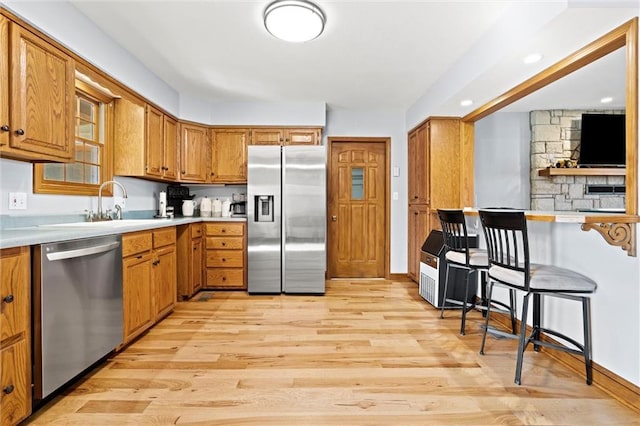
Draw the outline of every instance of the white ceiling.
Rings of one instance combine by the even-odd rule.
[[[408,108],[463,57],[517,0],[489,1],[418,1],[316,0],[327,16],[326,31],[317,39],[307,43],[293,44],[277,40],[267,33],[262,23],[262,12],[270,0],[144,1],[81,1],[71,1],[78,9],[164,81],[179,92],[217,101],[325,102],[331,107],[366,109]],[[545,53],[545,60],[537,68],[546,67],[571,52],[546,54],[545,49],[558,49],[558,34],[593,34],[592,20],[605,28],[600,35],[639,11],[636,7],[617,10],[568,9],[556,18],[532,43],[515,52],[472,82],[442,107],[443,112],[461,115],[459,100],[470,97],[476,102],[466,112],[499,95],[494,90],[511,77],[518,76],[523,72],[512,67],[522,67],[521,58],[529,47]],[[572,95],[575,103],[585,103],[574,95],[587,92],[575,87],[599,87],[602,93],[625,88],[618,82],[607,88],[612,80],[601,75],[618,75],[619,71],[607,71],[609,67],[625,67],[624,56],[605,61],[591,73],[585,72],[580,84],[556,91],[566,99]],[[598,82],[585,84],[586,77]],[[521,108],[536,107],[531,103]],[[631,2],[619,2],[628,7]]]

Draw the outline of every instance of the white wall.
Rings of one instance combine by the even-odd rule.
[[[530,130],[528,113],[495,113],[475,123],[475,171],[476,175],[475,186],[475,206],[482,207],[508,207],[524,209],[529,209],[530,203],[530,181],[529,177],[530,149]]]
[[[356,137],[389,137],[391,141],[391,168],[398,167],[400,171],[399,177],[391,177],[391,192],[390,196],[391,214],[391,250],[390,273],[407,273],[407,267],[407,174],[407,133],[404,123],[404,111],[398,110],[382,110],[358,111],[336,108],[329,108],[327,115],[327,126],[324,133],[325,145],[327,137],[351,136]],[[396,193],[398,199],[394,199]]]
[[[564,223],[529,222],[528,227],[532,262],[547,263],[572,269],[594,279],[598,284],[598,289],[592,298],[592,324],[593,358],[595,362],[636,385],[640,385],[640,339],[637,332],[640,321],[640,312],[637,308],[640,297],[640,275],[638,258],[630,257],[618,247],[610,246],[596,231],[582,232],[580,224]],[[519,187],[528,195],[529,177],[529,137],[526,130],[529,126],[527,113],[494,113],[476,124],[476,165],[474,177],[476,184],[477,206],[500,205],[516,207],[529,199],[517,193]],[[580,303],[549,298],[545,305],[544,323],[582,341]],[[511,160],[510,166],[502,163]],[[484,149],[490,153],[478,153]],[[520,298],[517,305],[522,306]]]

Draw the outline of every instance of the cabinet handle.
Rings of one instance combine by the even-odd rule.
[[[227,259],[223,258],[221,260],[223,263],[227,261],[225,260]]]
[[[10,294],[3,298],[3,301],[6,303],[12,303],[14,301],[14,297],[13,294]]]
[[[226,281],[226,277],[223,276],[222,279],[222,281]]]
[[[18,129],[14,132],[18,135],[21,136],[25,134],[24,130],[22,129]]]
[[[225,247],[227,245],[225,244],[227,243],[223,242],[221,243],[222,247]]]
[[[221,229],[221,233],[226,233],[226,229],[222,228],[224,229]]]
[[[5,394],[11,394],[14,390],[14,386],[11,384],[2,389]]]
[[[185,174],[186,172],[187,171],[183,170],[182,169],[181,174]]]
[[[197,247],[193,247],[194,252],[196,249],[197,251]]]
[[[8,132],[10,130],[9,126],[5,124],[6,125],[2,125],[0,128],[1,131]]]

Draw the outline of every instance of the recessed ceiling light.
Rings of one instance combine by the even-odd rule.
[[[533,53],[528,55],[522,61],[526,64],[532,64],[537,62],[541,60],[543,56],[541,54],[537,53]]]
[[[599,101],[602,103],[611,103],[613,100],[613,98],[611,97],[604,97]]]
[[[468,99],[464,100],[463,99],[460,103],[461,106],[469,106],[473,104],[473,101]]]
[[[268,5],[264,12],[264,25],[268,32],[277,38],[285,41],[294,42],[303,42],[312,40],[319,36],[323,31],[325,25],[326,19],[325,15],[319,7],[313,3],[303,0],[277,0]]]

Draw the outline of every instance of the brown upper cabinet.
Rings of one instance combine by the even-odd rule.
[[[209,142],[207,128],[199,125],[187,123],[180,123],[180,172],[179,181],[186,182],[207,183],[209,174]]]
[[[408,197],[409,204],[429,204],[429,173],[428,126],[424,125],[410,133],[408,141],[408,186],[409,190]]]
[[[63,52],[17,24],[9,21],[6,17],[0,15],[0,155],[4,157],[25,160],[63,162],[72,161],[74,152],[74,134],[75,116],[74,112],[75,74],[75,65],[73,59]]]
[[[252,128],[250,131],[250,145],[321,145],[321,128]]]
[[[211,151],[211,168],[210,182],[215,183],[246,183],[247,179],[247,146],[249,138],[249,129],[243,128],[212,128],[211,133],[212,148]]]
[[[126,176],[146,177],[161,180],[175,180],[177,176],[177,167],[178,133],[176,121],[150,105],[146,105],[139,101],[122,97],[116,100],[115,116],[114,165],[114,174]]]

